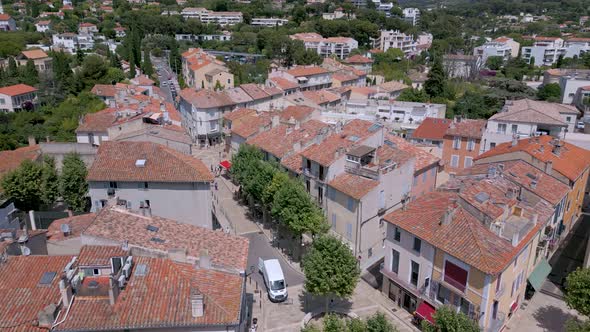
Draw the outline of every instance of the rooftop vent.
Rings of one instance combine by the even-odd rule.
[[[537,177],[535,177],[537,176],[531,173],[527,173],[526,176],[533,180],[536,180]]]
[[[93,280],[89,282],[87,286],[89,287],[87,288],[94,288],[92,289],[98,288],[99,284],[98,281],[94,280]]]
[[[158,232],[159,229],[160,228],[152,225],[149,225],[145,228],[149,231],[154,232]]]
[[[146,159],[138,159],[137,161],[136,159],[135,166],[138,167],[145,167],[146,163]]]
[[[482,203],[486,202],[490,198],[489,194],[488,194],[484,192],[481,192],[476,195],[475,196],[475,200],[480,203]]]
[[[152,239],[151,237],[151,241],[156,242],[154,243],[158,243],[160,244],[165,243],[165,240],[157,237],[153,237]]]
[[[64,236],[66,237],[70,235],[71,231],[69,224],[62,224],[60,227],[60,229]]]

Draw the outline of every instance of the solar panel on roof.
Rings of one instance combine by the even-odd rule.
[[[348,141],[349,140],[353,142],[355,142],[358,141],[360,138],[359,137],[355,135],[352,135],[348,137]]]
[[[475,198],[479,203],[483,203],[487,201],[490,197],[487,193],[483,192],[479,192],[475,197]]]
[[[147,274],[148,270],[148,266],[145,264],[138,264],[136,267],[135,271],[135,275],[138,276],[144,276]]]
[[[40,285],[50,285],[57,274],[57,272],[44,272],[39,282]]]
[[[371,125],[368,130],[370,132],[374,132],[382,128],[382,125],[377,123],[376,123],[372,125]]]

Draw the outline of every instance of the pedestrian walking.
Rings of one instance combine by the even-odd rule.
[[[217,192],[218,188],[218,184],[219,183],[215,182],[215,189]]]

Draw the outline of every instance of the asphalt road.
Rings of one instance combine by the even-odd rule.
[[[242,235],[246,237],[250,240],[250,244],[248,260],[248,273],[250,273],[250,267],[254,265],[254,271],[251,275],[252,281],[257,281],[260,287],[264,284],[263,277],[258,271],[258,258],[269,259],[275,258],[279,260],[282,269],[288,286],[293,286],[302,284],[304,281],[304,276],[300,273],[292,268],[288,264],[278,252],[270,244],[264,234],[258,233],[249,233],[249,234]]]
[[[160,83],[160,89],[164,92],[166,96],[166,100],[172,104],[174,100],[174,97],[170,88],[169,80],[171,79],[176,88],[176,91],[178,94],[179,90],[176,74],[171,70],[164,58],[154,58],[153,62],[155,66],[158,71],[158,79]],[[162,84],[166,81],[166,85]]]

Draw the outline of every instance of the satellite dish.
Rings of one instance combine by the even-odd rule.
[[[31,251],[28,247],[24,246],[21,249],[22,253],[24,256],[28,256],[31,255]]]
[[[60,228],[64,235],[65,236],[69,235],[70,231],[70,227],[69,224],[62,224],[60,227]]]

